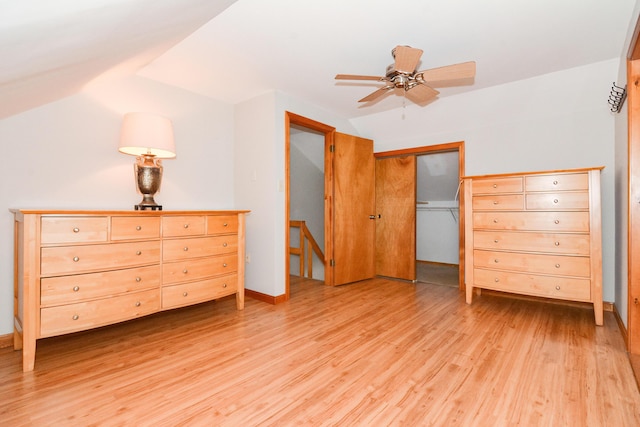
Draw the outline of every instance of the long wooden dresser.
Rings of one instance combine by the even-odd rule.
[[[601,212],[600,179],[601,167],[596,168],[464,177],[465,269],[466,302],[471,305],[474,289],[486,289],[549,298],[593,303],[596,325],[603,325]]]
[[[132,319],[165,310],[216,299],[235,294],[237,310],[244,306],[245,211],[79,211],[13,210],[15,221],[14,314],[14,349],[22,349],[23,371],[34,370],[36,341],[42,338],[80,331]]]

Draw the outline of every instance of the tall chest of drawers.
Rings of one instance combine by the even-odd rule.
[[[245,211],[69,211],[13,210],[15,221],[14,314],[14,348],[23,350],[23,371],[29,371],[34,368],[37,339],[85,330],[136,318],[163,310],[190,305],[235,294],[237,309],[244,309],[244,249]]]
[[[465,209],[465,282],[467,303],[472,303],[474,289],[486,289],[548,298],[593,303],[596,325],[603,325],[600,173],[602,168],[581,169],[501,175],[489,175],[464,178]]]

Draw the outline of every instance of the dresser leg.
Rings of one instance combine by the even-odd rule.
[[[465,288],[466,296],[466,302],[467,304],[471,304],[472,303],[473,293],[473,286],[466,284],[466,290]]]
[[[23,364],[23,372],[33,371],[35,363],[35,359],[36,341],[34,340],[23,340],[22,356]]]
[[[596,325],[601,326],[603,325],[603,305],[602,300],[598,301],[594,301],[594,307],[595,321]]]
[[[237,310],[243,310],[244,308],[244,291],[238,291],[236,294],[236,300]]]

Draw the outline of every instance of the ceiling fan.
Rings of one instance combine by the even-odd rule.
[[[474,61],[467,62],[420,71],[415,70],[423,52],[423,50],[406,46],[396,46],[391,53],[395,60],[394,64],[388,66],[384,77],[374,76],[339,74],[334,79],[341,80],[368,80],[384,82],[385,86],[362,98],[358,102],[369,102],[374,100],[396,88],[404,89],[404,94],[415,103],[423,104],[435,97],[440,93],[431,86],[451,86],[457,81],[468,80],[475,78],[476,67]]]

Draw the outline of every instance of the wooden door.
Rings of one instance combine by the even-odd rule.
[[[334,136],[333,153],[333,254],[332,258],[333,270],[333,285],[339,285],[375,277],[375,220],[369,217],[375,217],[375,163],[373,153],[373,141],[336,132]]]
[[[416,276],[416,156],[405,156],[403,157],[380,158],[375,161],[375,181],[376,209],[378,216],[376,220],[376,274],[384,276],[414,281]]]

